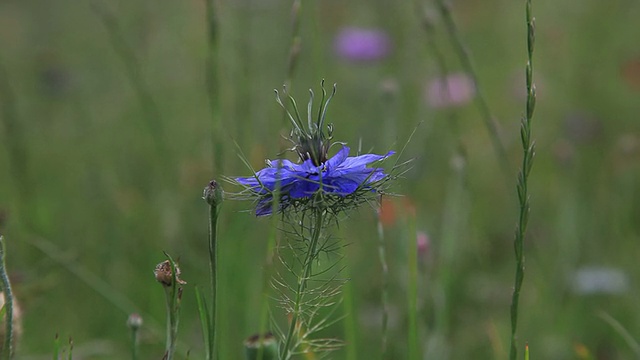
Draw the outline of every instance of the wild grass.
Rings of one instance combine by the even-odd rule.
[[[144,322],[138,333],[138,359],[161,358],[164,352],[165,298],[151,274],[164,251],[178,258],[185,280],[176,358],[202,359],[206,355],[194,287],[210,286],[207,217],[200,196],[203,185],[222,175],[246,175],[246,166],[237,158],[236,142],[254,169],[286,146],[280,137],[289,132],[271,92],[290,79],[292,95],[300,98],[322,78],[340,85],[330,115],[340,140],[379,152],[405,140],[417,122],[424,121],[406,150],[414,165],[394,191],[404,196],[391,199],[395,217],[384,225],[384,242],[388,281],[383,282],[376,214],[368,209],[357,212],[339,225],[350,280],[336,318],[347,317],[342,323],[323,330],[321,336],[348,340],[331,358],[380,358],[384,287],[387,293],[387,359],[406,359],[419,353],[432,358],[508,358],[511,334],[510,304],[513,287],[513,229],[519,200],[504,172],[487,119],[494,121],[508,164],[520,163],[522,152],[518,115],[527,96],[521,74],[524,34],[521,2],[453,2],[444,14],[436,1],[424,2],[433,30],[426,34],[414,2],[389,6],[387,1],[303,2],[292,19],[296,1],[246,2],[115,2],[95,7],[66,0],[0,3],[0,233],[9,238],[7,260],[12,289],[23,310],[24,333],[16,349],[17,358],[68,357],[71,351],[65,339],[73,337],[73,356],[107,359],[132,357],[131,334],[125,326],[130,313],[141,313]],[[529,343],[532,358],[634,358],[637,354],[640,314],[633,280],[640,275],[637,263],[640,157],[636,65],[638,2],[568,1],[556,4],[536,3],[536,68],[537,98],[535,136],[539,152],[526,188],[533,198],[526,239],[527,269],[519,300],[517,331],[519,359]],[[271,327],[264,301],[273,294],[265,284],[275,271],[270,253],[281,244],[270,219],[253,219],[249,204],[229,203],[219,220],[217,350],[218,359],[242,359],[244,339]],[[383,28],[394,44],[388,57],[377,62],[350,63],[334,54],[333,38],[343,26]],[[471,72],[459,49],[466,49],[482,99],[449,108],[435,108],[425,99],[426,83],[445,73]],[[581,293],[576,274],[593,265],[616,270],[626,279],[618,292]],[[406,227],[409,207],[415,208],[415,229],[429,234],[430,248],[426,254],[417,251],[418,277],[411,268],[415,235]],[[301,40],[294,71],[288,70],[295,33]],[[456,21],[455,41],[448,29],[448,18]],[[148,100],[155,104],[157,116],[148,110]],[[489,105],[490,116],[481,109],[480,101]],[[95,9],[108,9],[106,20]],[[415,309],[407,295],[416,293]]]

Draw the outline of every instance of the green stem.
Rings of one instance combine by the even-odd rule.
[[[522,164],[518,176],[517,189],[519,204],[519,217],[514,242],[514,246],[516,262],[515,283],[512,298],[510,316],[511,314],[511,337],[510,354],[509,359],[513,360],[517,359],[517,338],[516,333],[517,327],[519,298],[524,276],[524,240],[530,211],[528,187],[528,181],[535,152],[535,142],[532,142],[531,135],[531,122],[534,110],[536,97],[533,82],[533,60],[532,62],[535,36],[535,28],[531,10],[531,0],[526,0],[527,45],[528,61],[526,67],[526,82],[527,92],[526,109],[525,114],[521,121],[521,137],[523,152]]]
[[[388,302],[389,294],[388,290],[389,276],[389,271],[386,259],[384,232],[383,225],[380,216],[378,216],[377,226],[378,234],[378,250],[380,263],[382,272],[381,277],[381,282],[382,322],[382,328],[381,351],[382,359],[388,359],[387,349],[388,350],[387,344],[388,340]]]
[[[167,339],[165,359],[168,360],[173,360],[176,348],[179,320],[179,316],[180,304],[182,292],[182,288],[178,277],[176,264],[169,254],[165,253],[171,265],[171,274],[172,280],[170,286],[164,286],[167,306],[167,316],[168,320],[167,327]]]
[[[6,269],[6,257],[4,237],[0,235],[0,280],[2,284],[2,290],[4,294],[6,311],[5,312],[5,333],[4,346],[2,350],[2,359],[9,359],[13,357],[13,296],[9,279]]]
[[[212,180],[204,190],[203,198],[209,205],[209,255],[210,271],[211,293],[211,307],[209,315],[208,324],[209,328],[205,331],[208,335],[207,341],[206,359],[211,360],[216,357],[216,330],[217,308],[217,296],[218,292],[217,273],[217,236],[218,220],[223,198],[223,190],[215,180]]]
[[[317,247],[321,233],[322,226],[324,221],[324,212],[320,210],[316,210],[314,220],[311,225],[311,238],[307,248],[303,265],[303,273],[298,278],[298,282],[292,316],[283,349],[282,360],[287,360],[291,358],[294,349],[290,349],[301,310],[301,305],[304,292],[307,286],[307,282],[312,273],[313,260],[317,257]]]
[[[132,360],[137,360],[138,358],[137,339],[137,329],[132,329],[131,333],[131,337],[132,349],[131,347],[132,355]]]
[[[213,359],[215,356],[216,328],[217,310],[217,296],[218,292],[217,271],[217,234],[219,211],[219,205],[217,204],[210,205],[209,218],[209,245],[210,267],[211,293],[210,323],[209,336],[208,360]]]
[[[167,338],[165,358],[167,360],[173,359],[173,355],[175,352],[175,344],[177,326],[174,325],[175,321],[173,306],[172,296],[171,295],[172,291],[172,287],[165,287],[167,319],[168,320],[166,332],[167,331],[166,339]]]

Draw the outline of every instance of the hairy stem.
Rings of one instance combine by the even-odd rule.
[[[296,290],[292,316],[282,352],[281,360],[289,360],[293,354],[294,347],[292,343],[301,311],[301,305],[308,281],[312,273],[312,269],[314,260],[317,256],[317,248],[321,233],[325,215],[323,211],[317,209],[311,225],[311,236],[306,251],[302,273],[298,278],[298,285]]]
[[[13,296],[9,279],[6,268],[6,254],[4,237],[0,235],[0,281],[2,285],[2,291],[4,295],[5,305],[5,332],[4,345],[2,351],[2,359],[11,359],[13,356]]]
[[[509,358],[513,360],[517,359],[517,338],[516,333],[517,327],[519,298],[524,276],[524,240],[530,211],[528,187],[528,180],[535,152],[535,143],[531,138],[531,122],[534,110],[536,97],[535,92],[535,87],[533,83],[533,60],[532,62],[535,36],[535,28],[534,21],[531,10],[531,0],[526,0],[527,46],[528,61],[526,67],[526,85],[527,91],[526,110],[521,122],[521,137],[523,153],[522,164],[517,180],[517,189],[519,204],[519,217],[515,234],[514,245],[516,262],[515,281],[511,305],[511,337],[510,354]]]

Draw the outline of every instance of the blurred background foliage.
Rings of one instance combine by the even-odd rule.
[[[141,312],[145,322],[142,341],[142,358],[160,358],[163,352],[164,294],[151,273],[167,251],[180,260],[185,288],[180,338],[182,355],[191,348],[191,358],[200,358],[203,350],[192,285],[207,284],[207,208],[200,193],[210,179],[250,173],[238,156],[241,152],[255,169],[284,149],[288,126],[272,92],[284,83],[292,40],[291,1],[220,1],[218,35],[220,130],[215,134],[206,88],[207,28],[204,1],[153,1],[1,0],[0,5],[0,230],[7,238],[11,275],[23,312],[24,333],[19,346],[19,358],[50,357],[54,336],[73,337],[76,358],[126,358],[129,337],[125,322],[131,312]],[[393,358],[404,358],[407,346],[407,248],[416,237],[406,233],[407,213],[415,212],[420,232],[419,333],[422,355],[433,359],[507,358],[510,298],[514,275],[513,236],[517,214],[515,178],[520,159],[519,119],[524,109],[525,24],[523,2],[454,0],[451,10],[477,70],[478,84],[495,117],[510,160],[510,174],[503,173],[473,98],[473,85],[467,98],[444,105],[433,99],[433,81],[446,73],[466,76],[434,2],[338,1],[303,1],[299,16],[300,53],[289,90],[305,105],[309,87],[318,93],[320,80],[339,84],[327,118],[334,123],[336,140],[379,153],[402,148],[417,125],[402,159],[414,158],[412,170],[398,184],[396,192],[404,196],[386,199],[382,210],[390,269],[390,345]],[[621,359],[637,356],[632,343],[603,318],[614,318],[636,342],[640,337],[638,244],[640,240],[640,42],[640,2],[630,0],[534,2],[537,30],[534,74],[539,94],[533,128],[538,150],[530,183],[532,210],[526,246],[526,273],[520,308],[519,340],[529,344],[536,359]],[[249,214],[251,204],[226,202],[221,220],[220,353],[222,359],[240,359],[242,340],[258,331],[262,269],[266,258],[266,234],[271,222]],[[356,337],[334,358],[343,358],[349,349],[360,358],[377,358],[380,335],[380,272],[374,210],[364,207],[342,223],[353,298],[347,321],[356,326]],[[387,34],[388,50],[372,60],[340,55],[335,39],[346,28],[376,29]],[[341,323],[329,335],[345,338]],[[214,157],[212,139],[222,146]],[[434,26],[425,32],[425,18]]]

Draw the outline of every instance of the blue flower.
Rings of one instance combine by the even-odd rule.
[[[388,177],[383,168],[367,167],[367,165],[382,160],[396,153],[391,151],[384,155],[368,154],[353,157],[349,157],[349,147],[343,146],[336,155],[316,166],[311,158],[297,164],[285,159],[268,161],[267,167],[259,171],[252,177],[243,177],[234,179],[239,183],[245,186],[259,197],[256,209],[256,216],[268,215],[272,213],[273,194],[276,190],[276,186],[280,185],[280,211],[284,209],[296,201],[302,201],[310,199],[317,194],[329,195],[339,199],[354,194],[359,190],[376,190],[375,184]]]

